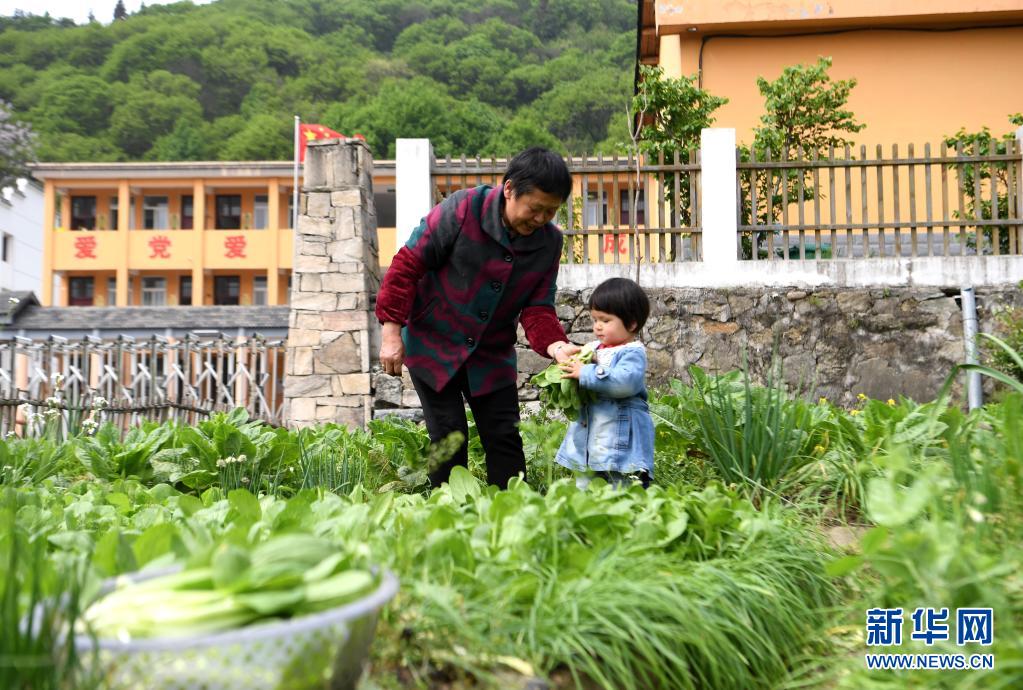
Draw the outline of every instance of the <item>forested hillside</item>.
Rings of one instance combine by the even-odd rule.
[[[38,133],[38,158],[47,161],[197,160],[280,160],[292,157],[293,115],[348,133],[363,133],[378,158],[393,158],[395,137],[430,137],[437,154],[503,155],[537,142],[571,153],[605,150],[626,139],[626,105],[631,95],[635,44],[636,0],[220,0],[200,7],[187,2],[152,6],[118,21],[80,26],[35,16],[0,17],[0,99],[11,102],[15,115]]]

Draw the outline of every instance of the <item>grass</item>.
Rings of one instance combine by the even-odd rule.
[[[703,451],[724,481],[746,486],[755,501],[775,491],[790,473],[810,460],[810,451],[814,446],[814,421],[808,404],[787,395],[779,370],[772,369],[765,387],[753,387],[747,368],[743,369],[738,382],[729,377],[711,377],[692,367],[694,387],[699,394],[693,412],[697,433]]]

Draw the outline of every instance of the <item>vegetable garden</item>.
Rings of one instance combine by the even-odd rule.
[[[65,434],[55,415],[39,418],[40,436],[0,440],[0,560],[1,566],[0,687],[20,689],[161,687],[173,664],[153,664],[151,677],[126,685],[90,644],[70,644],[74,639],[192,637],[262,621],[285,621],[347,603],[378,586],[385,570],[400,579],[399,594],[382,609],[360,689],[413,688],[1011,688],[1023,681],[1023,392],[1010,387],[993,403],[968,413],[948,394],[928,403],[861,398],[853,410],[788,392],[776,381],[754,386],[742,372],[714,376],[693,367],[688,385],[677,381],[650,401],[657,428],[655,485],[614,490],[599,480],[582,492],[551,460],[565,430],[564,417],[548,410],[521,423],[529,475],[504,491],[484,486],[481,448],[470,424],[470,464],[439,489],[427,487],[427,469],[450,449],[429,446],[425,431],[410,422],[375,420],[363,431],[329,425],[289,432],[249,420],[242,409],[192,425],[146,424],[123,435],[103,424]],[[993,642],[984,648],[913,639],[910,613],[919,608],[992,608]],[[993,670],[868,670],[863,655],[874,652],[993,654]],[[277,688],[328,688],[337,669],[305,650],[282,670]],[[900,608],[906,613],[901,645],[868,646],[866,610]],[[159,607],[138,598],[158,577],[92,603],[108,577],[178,568],[162,582]],[[241,654],[234,662],[245,679],[257,660]]]

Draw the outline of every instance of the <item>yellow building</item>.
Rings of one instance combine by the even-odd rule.
[[[857,79],[849,99],[849,108],[866,128],[856,136],[857,144],[934,144],[963,127],[972,132],[987,126],[998,135],[1011,129],[1007,115],[1023,111],[1023,0],[746,0],[738,3],[707,0],[640,0],[638,62],[662,66],[668,77],[698,75],[700,85],[714,95],[727,97],[730,102],[715,112],[715,127],[736,128],[739,143],[749,143],[765,107],[756,83],[757,77],[775,80],[787,65],[814,63],[820,55],[833,57],[832,79]]]
[[[42,305],[62,306],[191,305],[286,305],[293,257],[293,170],[291,162],[169,162],[165,163],[41,163],[34,167],[34,176],[44,182]],[[374,185],[377,206],[381,255],[388,262],[394,250],[394,161],[376,161]]]
[[[47,163],[36,164],[33,175],[44,183],[42,231],[44,242],[41,301],[43,306],[287,305],[293,256],[293,163],[279,162]],[[569,165],[576,171],[572,221],[560,220],[571,231],[592,234],[588,249],[599,262],[628,261],[630,245],[620,229],[629,225],[629,200],[637,193],[628,186],[630,164],[618,160],[572,159]],[[508,161],[435,159],[430,166],[434,202],[454,190],[479,184],[499,184]],[[375,161],[373,183],[381,266],[388,266],[396,249],[396,162]],[[636,221],[644,226],[644,189],[639,191]]]

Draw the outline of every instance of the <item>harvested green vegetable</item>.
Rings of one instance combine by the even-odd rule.
[[[330,540],[303,534],[283,534],[248,549],[234,544],[223,544],[213,554],[208,565],[121,586],[89,607],[82,618],[98,637],[126,641],[134,638],[185,637],[208,634],[239,627],[268,618],[283,618],[322,611],[342,605],[368,594],[377,584],[377,578],[367,571],[350,567],[350,563]]]
[[[578,380],[566,377],[556,361],[543,371],[537,374],[531,379],[531,383],[540,388],[539,396],[541,401],[549,408],[561,410],[570,420],[577,420],[582,406],[593,401],[595,397],[593,393],[580,387]],[[592,362],[594,354],[594,349],[586,345],[579,353],[571,358],[585,364]]]

